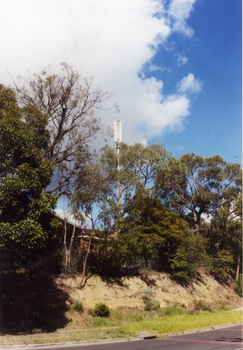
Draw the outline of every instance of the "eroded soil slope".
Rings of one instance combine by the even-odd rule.
[[[73,300],[82,300],[85,309],[93,308],[96,303],[103,302],[107,304],[111,309],[130,308],[144,309],[143,295],[145,291],[151,288],[155,294],[154,299],[158,301],[161,307],[165,307],[171,305],[176,305],[190,308],[193,307],[195,301],[201,301],[207,305],[218,305],[223,302],[226,306],[235,308],[242,307],[242,299],[233,290],[232,286],[224,285],[220,284],[210,276],[202,273],[200,281],[194,281],[188,286],[183,286],[172,280],[168,274],[162,273],[152,272],[148,274],[144,274],[134,277],[125,277],[113,279],[105,279],[97,276],[93,276],[87,280],[85,287],[81,289],[78,288],[81,279],[80,277],[72,278],[57,278],[57,284],[66,290]]]

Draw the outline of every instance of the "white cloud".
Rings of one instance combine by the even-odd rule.
[[[195,79],[194,75],[191,73],[189,73],[188,76],[184,77],[181,81],[177,83],[177,88],[180,93],[185,93],[187,92],[192,94],[196,94],[200,92],[203,84],[197,79]]]
[[[175,56],[179,57],[177,59],[177,64],[180,68],[181,66],[186,64],[188,60],[187,57],[183,56],[185,55],[178,54]]]
[[[118,116],[114,110],[99,112],[104,124],[112,127],[114,119],[120,119],[123,123],[124,142],[147,142],[148,138],[161,134],[164,130],[182,128],[184,119],[189,113],[190,99],[179,95],[163,96],[163,82],[155,79],[141,79],[138,74],[147,62],[151,62],[157,50],[159,44],[164,44],[172,32],[176,30],[188,36],[192,35],[192,30],[187,27],[186,20],[189,16],[195,0],[172,0],[168,9],[163,8],[163,2],[158,0],[125,0],[121,1],[107,0],[100,1],[96,0],[83,1],[75,0],[44,0],[40,1],[24,0],[9,0],[1,3],[0,22],[0,47],[1,53],[0,60],[1,84],[12,84],[8,69],[15,78],[20,74],[25,77],[41,70],[50,63],[57,71],[60,62],[67,62],[72,65],[85,76],[94,76],[94,83],[111,92],[114,96],[110,103],[118,102],[120,106],[120,112]],[[150,66],[150,72],[157,70],[158,66]]]
[[[196,1],[194,0],[172,0],[170,3],[168,10],[169,18],[173,19],[172,20],[172,27],[173,31],[179,32],[190,37],[192,36],[194,32],[192,28],[188,27],[186,21],[189,17],[192,10],[193,10],[193,6]]]

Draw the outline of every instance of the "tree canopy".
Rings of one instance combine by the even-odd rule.
[[[98,134],[106,133],[101,123],[100,119],[95,117],[94,109],[102,109],[102,103],[109,99],[109,94],[92,84],[92,79],[84,78],[72,67],[65,63],[61,63],[61,70],[57,75],[50,66],[46,68],[39,74],[35,74],[21,86],[16,84],[16,92],[20,105],[26,107],[29,113],[26,122],[33,128],[38,131],[38,138],[42,146],[41,151],[42,158],[54,162],[56,166],[57,180],[48,190],[59,195],[66,194],[71,194],[73,190],[73,183],[76,178],[76,173],[94,154],[90,144]],[[42,129],[44,127],[40,117],[37,124],[33,125],[33,121],[31,118],[31,112],[37,113],[37,108],[47,119],[46,129]]]
[[[240,164],[234,163],[227,163],[223,158],[218,155],[206,158],[193,154],[182,155],[178,160],[172,157],[168,160],[167,167],[158,171],[156,179],[156,190],[162,199],[167,201],[170,207],[178,211],[191,214],[196,232],[199,234],[201,215],[205,213],[214,215],[220,207],[234,202],[241,191],[241,173]]]
[[[215,216],[211,220],[209,229],[207,233],[208,243],[208,250],[212,257],[212,264],[211,269],[214,274],[221,277],[221,279],[227,278],[229,272],[235,271],[235,276],[237,281],[239,279],[239,275],[241,259],[242,249],[242,214],[237,216],[234,215],[234,212],[230,205],[226,205],[218,210]]]
[[[103,220],[102,228],[114,230],[114,225],[117,226],[120,219],[126,214],[135,198],[141,194],[152,190],[157,167],[163,167],[168,152],[160,145],[145,146],[138,144],[130,146],[123,143],[120,145],[119,168],[118,170],[118,157],[114,148],[107,146],[100,151],[100,156],[98,162],[94,163],[89,167],[81,168],[79,173],[77,173],[77,180],[75,184],[77,189],[73,196],[73,200],[80,209],[86,212],[90,210],[90,207],[85,208],[85,202],[88,206],[90,202],[95,203],[103,210],[100,216],[101,221]],[[109,226],[104,227],[104,223]]]
[[[52,210],[54,209],[56,201],[55,197],[42,191],[50,182],[54,169],[54,164],[48,160],[44,160],[40,157],[38,148],[35,142],[34,133],[33,129],[29,128],[23,121],[26,111],[18,107],[12,91],[1,86],[0,90],[7,99],[1,99],[2,105],[0,124],[0,239],[0,246],[2,262],[6,256],[5,261],[14,265],[23,264],[36,258],[36,254],[44,249],[52,240],[55,235],[57,224],[52,216]],[[36,115],[37,122],[42,112],[38,112]],[[11,97],[7,103],[9,96]]]

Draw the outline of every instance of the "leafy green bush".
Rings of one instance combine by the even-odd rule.
[[[79,300],[75,301],[71,306],[70,309],[73,310],[74,310],[81,313],[83,312],[83,305],[82,301],[77,301]]]
[[[234,261],[233,255],[230,251],[226,250],[219,250],[218,252],[211,257],[210,266],[210,272],[215,278],[221,282],[225,282],[227,280],[228,276],[234,272],[232,268]]]
[[[198,278],[197,268],[202,265],[207,259],[205,251],[206,241],[204,237],[195,234],[189,229],[185,226],[183,229],[183,236],[181,241],[174,254],[172,254],[168,257],[169,269],[175,279],[177,279],[180,283],[184,284],[188,284],[192,278]]]
[[[110,313],[110,310],[108,306],[104,303],[98,303],[100,304],[96,304],[94,310],[94,315],[100,317],[109,317]]]

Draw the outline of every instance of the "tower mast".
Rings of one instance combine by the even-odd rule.
[[[118,231],[119,213],[121,201],[120,178],[119,180],[120,162],[120,144],[122,141],[122,122],[118,120],[114,122],[114,141],[116,145],[117,165],[118,174],[117,187],[117,201],[118,213],[118,217],[115,219],[116,223],[115,222],[116,230],[115,228],[114,238],[118,239]]]

